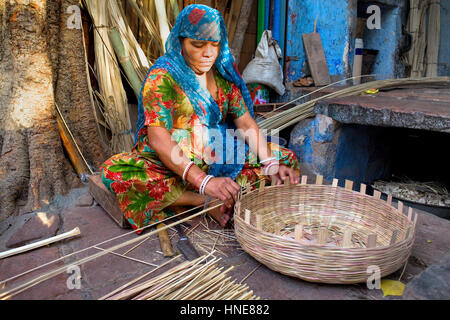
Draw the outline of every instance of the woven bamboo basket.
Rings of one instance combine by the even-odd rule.
[[[235,231],[237,239],[245,251],[267,267],[278,272],[312,282],[338,284],[347,284],[365,282],[373,274],[367,269],[371,266],[379,267],[381,277],[391,274],[403,266],[410,255],[414,239],[417,212],[413,218],[413,209],[404,207],[400,201],[396,207],[392,203],[392,197],[388,196],[387,201],[381,200],[381,193],[375,190],[374,195],[366,195],[366,185],[361,184],[360,191],[353,191],[353,181],[345,180],[345,187],[338,187],[338,180],[334,179],[332,185],[324,185],[322,176],[317,176],[315,183],[307,184],[307,176],[303,176],[300,183],[296,185],[266,186],[263,180],[259,189],[251,190],[250,185],[240,194],[235,206]]]

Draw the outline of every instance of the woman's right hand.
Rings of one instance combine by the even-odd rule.
[[[227,208],[232,208],[237,199],[238,193],[240,190],[240,186],[230,178],[226,177],[216,177],[218,178],[213,178],[206,184],[205,189],[205,194],[220,200],[224,202]]]

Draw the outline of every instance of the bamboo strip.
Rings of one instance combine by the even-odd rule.
[[[414,78],[394,79],[373,81],[350,87],[319,97],[298,105],[288,110],[276,114],[268,118],[258,122],[258,126],[262,129],[277,129],[281,130],[297,123],[301,120],[315,115],[314,110],[314,106],[317,101],[332,98],[357,95],[368,89],[385,89],[419,84],[426,85],[442,85],[440,86],[450,85],[450,77],[435,77],[433,78]],[[323,90],[325,86],[315,91]],[[306,97],[306,95],[292,101]],[[293,103],[291,101],[285,105]]]
[[[338,187],[338,179],[334,178],[332,182],[332,186],[334,187]]]
[[[168,261],[167,261],[148,272],[125,284],[98,299],[99,300],[104,300],[121,291],[139,281],[146,277],[157,270],[171,263],[182,256],[183,255],[178,255]]]
[[[101,242],[89,247],[68,254],[44,264],[26,271],[14,276],[4,280],[0,280],[0,285],[9,282],[39,269],[68,258],[72,256],[86,251],[93,248],[124,237],[133,234],[137,231],[142,231],[146,229],[150,228],[158,224],[158,223],[168,221],[175,218],[179,216],[186,215],[186,214],[199,209],[203,207],[202,205],[187,210],[173,216],[168,217],[162,220],[157,223],[146,226],[112,238]],[[136,247],[140,245],[143,242],[150,238],[148,237],[138,244]],[[131,250],[127,251],[124,255],[135,248],[134,246]],[[205,212],[212,210],[209,207]],[[194,230],[198,225],[192,229]],[[187,235],[190,233],[188,231]]]
[[[156,267],[157,267],[157,265],[152,263],[147,262],[142,260],[130,257],[120,254],[113,252],[107,252],[109,253],[126,259],[137,262],[151,266]],[[94,246],[94,248],[99,250],[104,251],[105,249]]]
[[[353,186],[353,181],[349,180],[345,180],[345,189],[350,190],[352,190]]]
[[[181,219],[176,222],[167,225],[159,230],[155,230],[138,238],[133,239],[129,240],[105,250],[89,256],[78,260],[71,264],[81,265],[89,261],[91,261],[108,253],[142,240],[141,238],[146,238],[151,236],[162,230],[172,227],[178,224],[186,221],[200,215],[210,210],[217,208],[221,206],[221,204],[217,205],[193,214],[187,218]],[[16,291],[26,287],[28,288],[41,282],[51,278],[62,273],[66,272],[67,267],[65,266],[55,269],[42,275],[40,275],[32,279],[26,281],[8,290],[0,292],[0,299],[4,299],[6,297],[10,297],[14,295]]]
[[[380,266],[382,277],[395,271],[404,264],[410,254],[414,238],[414,224],[410,221],[393,206],[382,200],[367,194],[365,191],[356,192],[337,186],[337,178],[335,186],[310,184],[270,187],[260,192],[243,195],[240,201],[241,210],[250,209],[260,217],[264,224],[263,230],[245,222],[243,217],[235,216],[234,223],[236,237],[243,249],[261,263],[273,270],[309,281],[329,283],[352,283],[365,282],[367,278],[367,266],[372,265]],[[303,224],[303,236],[300,240],[295,229],[298,224]],[[398,230],[395,243],[391,244],[394,230]]]
[[[39,241],[20,247],[5,251],[4,252],[0,252],[0,259],[1,259],[22,253],[42,247],[50,244],[56,242],[76,236],[80,234],[80,229],[77,227],[73,229],[72,230],[62,234]]]

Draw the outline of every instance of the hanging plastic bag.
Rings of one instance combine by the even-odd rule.
[[[283,84],[283,73],[279,61],[282,57],[281,49],[275,39],[272,38],[272,32],[269,30],[265,30],[262,35],[261,39],[256,50],[254,59],[251,60],[244,70],[242,76],[246,84],[255,83],[263,84],[275,90],[279,95],[283,95],[285,91],[285,88]]]

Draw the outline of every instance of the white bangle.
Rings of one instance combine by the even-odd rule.
[[[269,168],[274,165],[279,165],[279,163],[277,162],[273,162],[266,166],[265,168],[265,175],[269,175],[268,172]]]
[[[211,175],[207,175],[203,180],[199,189],[199,193],[203,195],[204,195],[205,188],[210,179],[214,178],[215,177]]]
[[[262,164],[269,161],[276,160],[276,157],[272,157],[264,160],[261,160],[260,163]]]
[[[192,160],[186,167],[183,173],[182,178],[185,182],[186,181],[186,177],[187,173],[191,167],[191,166],[195,164],[194,163]]]

